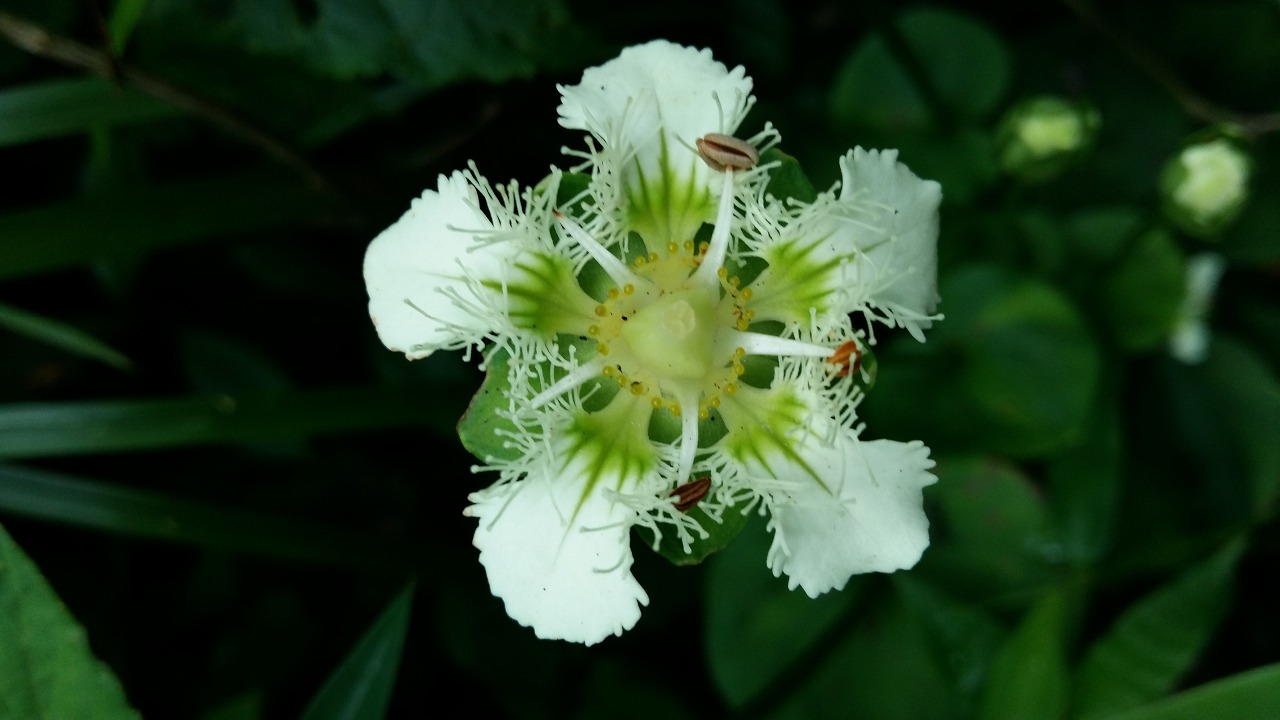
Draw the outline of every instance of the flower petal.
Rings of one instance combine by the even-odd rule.
[[[800,208],[793,220],[757,251],[770,264],[751,285],[756,299],[751,306],[759,318],[808,323],[811,311],[826,317],[863,313],[876,320],[907,328],[917,340],[923,341],[938,299],[936,285],[938,214],[941,192],[937,182],[921,180],[897,160],[897,151],[865,151],[858,147],[840,160],[843,179],[839,196],[827,192],[811,205]]]
[[[563,127],[589,131],[626,167],[620,172],[632,225],[649,242],[688,241],[703,222],[714,219],[718,175],[712,172],[693,150],[695,140],[709,133],[733,134],[753,102],[751,81],[740,66],[730,71],[721,63],[713,60],[710,51],[684,47],[664,41],[657,41],[625,49],[617,59],[585,71],[579,85],[561,87],[560,121]]]
[[[869,572],[889,572],[914,566],[928,544],[928,522],[922,507],[922,488],[935,482],[928,450],[921,442],[865,441],[841,433],[832,446],[824,446],[811,436],[796,448],[808,467],[795,464],[778,464],[772,468],[781,480],[791,480],[794,486],[786,503],[771,505],[774,540],[768,556],[768,565],[775,575],[787,574],[790,589],[800,586],[812,598],[832,589],[842,589],[852,575]],[[820,477],[826,487],[815,480]]]
[[[859,259],[847,266],[848,274],[841,281],[843,286],[853,283],[864,289],[865,294],[858,300],[881,311],[920,341],[924,341],[923,330],[930,327],[937,300],[937,261],[938,209],[941,199],[941,188],[937,182],[921,180],[897,159],[897,150],[871,151],[856,148],[841,159],[842,185],[840,202],[859,208],[861,222],[844,224],[844,231],[831,237],[832,250],[849,254],[856,251]]]
[[[521,249],[513,243],[478,243],[475,233],[492,229],[491,223],[478,208],[475,191],[463,173],[455,172],[451,177],[439,176],[437,190],[426,190],[397,222],[386,229],[369,245],[364,264],[364,275],[370,298],[369,311],[382,342],[390,349],[405,353],[411,360],[426,357],[436,350],[462,347],[479,341],[494,324],[494,319],[475,312],[475,307],[465,307],[456,300],[473,292],[468,277],[491,278],[500,276],[503,266]]]
[[[640,617],[640,605],[648,605],[648,596],[629,571],[633,561],[628,536],[633,512],[596,488],[580,498],[582,468],[573,463],[562,473],[551,471],[536,473],[522,481],[473,495],[467,514],[480,520],[474,538],[494,595],[503,600],[509,616],[534,630],[537,637],[592,644],[632,628]]]

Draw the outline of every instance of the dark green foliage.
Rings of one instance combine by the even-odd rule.
[[[1280,677],[1277,496],[1280,491],[1280,149],[1277,139],[1280,13],[1264,0],[1054,4],[1007,13],[974,3],[668,2],[605,5],[563,0],[133,0],[89,2],[9,0],[0,11],[0,29],[27,20],[102,62],[107,78],[0,44],[0,543],[0,720],[42,718],[436,717],[454,712],[526,718],[1086,718],[1126,720],[1277,717]],[[782,201],[809,202],[838,178],[837,159],[852,146],[894,148],[917,175],[941,181],[940,314],[925,344],[881,327],[863,365],[875,374],[859,411],[866,437],[926,441],[940,482],[924,491],[933,542],[916,569],[890,577],[855,577],[845,589],[812,600],[769,573],[766,517],[733,512],[688,554],[670,534],[654,554],[635,533],[636,573],[652,599],[636,629],[591,650],[539,640],[506,616],[476,559],[466,497],[492,480],[469,472],[477,458],[507,460],[503,358],[438,354],[412,363],[382,347],[368,319],[360,267],[365,246],[438,177],[474,162],[488,178],[534,187],[581,137],[556,125],[557,84],[651,36],[699,46],[754,76],[759,102],[739,136],[773,122],[783,134],[768,192]],[[1161,173],[1171,156],[1207,133],[1228,133],[1252,161],[1248,200],[1210,228],[1191,227],[1162,212]],[[1098,113],[1085,146],[1045,166],[1012,168],[1000,118],[1046,95]],[[1189,257],[1219,251],[1227,268],[1206,318],[1211,344],[1202,365],[1170,357],[1169,335],[1181,325]],[[771,378],[774,364],[751,359],[744,383]],[[559,188],[563,202],[585,187],[584,177],[567,172]],[[747,261],[737,272],[748,283],[762,268]]]

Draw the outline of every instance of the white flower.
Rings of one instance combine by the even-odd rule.
[[[755,165],[748,153],[714,171],[696,149],[709,134],[732,135],[753,103],[750,80],[740,68],[730,71],[705,52],[653,41],[585,73],[581,84],[561,88],[560,123],[589,134],[571,178],[557,169],[535,190],[492,186],[473,169],[443,179],[370,246],[365,265],[371,312],[383,343],[416,359],[440,349],[488,348],[490,366],[504,368],[505,398],[483,469],[498,472],[498,482],[472,495],[467,514],[479,520],[475,539],[493,591],[513,618],[545,637],[592,644],[634,626],[648,597],[631,574],[630,528],[637,525],[678,537],[686,551],[709,530],[686,511],[695,503],[713,523],[727,512],[768,511],[774,538],[767,565],[813,596],[844,585],[852,574],[912,567],[929,542],[920,489],[934,481],[927,449],[918,443],[861,440],[855,412],[861,397],[859,357],[873,339],[852,320],[904,327],[921,341],[935,316],[938,185],[918,179],[889,152],[852,150],[840,162],[844,182],[807,204],[781,200],[766,191],[774,164]],[[777,132],[768,126],[748,142],[765,150],[777,142]],[[586,188],[560,201],[566,187]]]

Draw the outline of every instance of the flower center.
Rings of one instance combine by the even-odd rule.
[[[715,303],[708,292],[700,288],[694,288],[668,294],[640,310],[621,327],[621,335],[639,364],[662,380],[698,380],[704,377],[711,368],[716,327],[715,320]]]
[[[742,348],[727,346],[726,332],[746,330],[755,313],[745,308],[752,294],[722,267],[700,279],[694,273],[706,260],[708,244],[690,242],[668,244],[665,253],[655,252],[639,256],[630,267],[637,282],[610,289],[605,299],[596,308],[588,333],[597,343],[596,351],[606,359],[601,373],[636,396],[647,396],[653,408],[663,408],[680,417],[683,406],[695,410],[692,417],[706,419],[720,403],[720,394],[735,394],[737,381],[744,371]]]

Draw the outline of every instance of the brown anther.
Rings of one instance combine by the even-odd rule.
[[[699,503],[708,494],[711,484],[711,476],[702,476],[675,488],[668,496],[677,498],[674,507],[682,513],[687,512]]]
[[[860,371],[861,353],[856,341],[847,341],[837,348],[833,355],[827,358],[826,362],[838,366],[835,375],[839,377],[846,377],[852,372]],[[849,362],[852,355],[853,361]]]
[[[747,142],[732,136],[716,133],[710,133],[694,141],[699,155],[714,171],[723,172],[729,170],[745,170],[755,166],[759,161],[759,152],[754,146]]]

